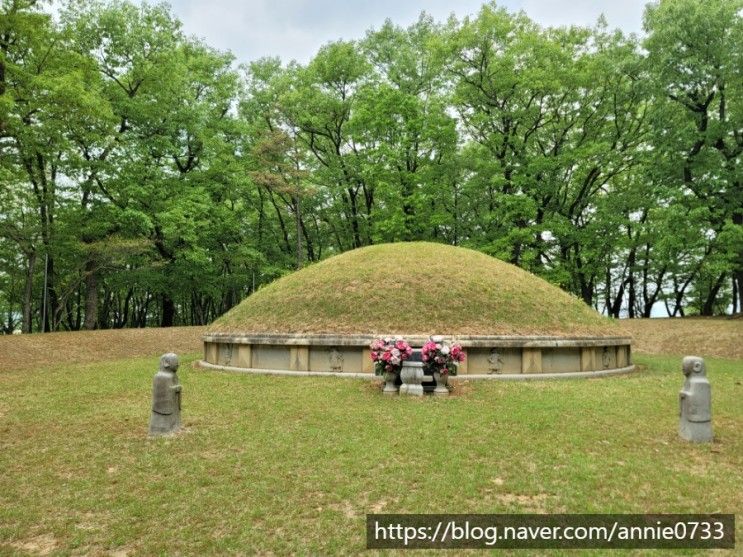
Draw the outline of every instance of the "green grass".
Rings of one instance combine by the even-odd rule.
[[[362,551],[365,545],[364,514],[371,512],[430,513],[743,512],[743,387],[739,361],[707,360],[713,386],[715,443],[699,445],[683,443],[677,437],[677,393],[682,382],[678,357],[637,357],[644,370],[632,375],[591,380],[543,382],[473,382],[462,386],[461,395],[444,399],[385,398],[366,381],[325,378],[268,377],[193,370],[187,363],[182,366],[184,432],[172,438],[147,439],[151,379],[158,361],[143,359],[0,374],[0,554],[22,553],[41,544],[58,553],[174,554],[275,553],[348,554]],[[737,537],[743,540],[743,520],[738,521]]]
[[[578,299],[528,272],[476,251],[434,243],[415,242],[376,245],[355,250],[333,257],[286,276],[263,288],[221,317],[209,329],[213,331],[241,332],[397,334],[556,335],[621,335],[622,331]]]

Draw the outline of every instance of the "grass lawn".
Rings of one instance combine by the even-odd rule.
[[[365,512],[436,513],[733,512],[743,512],[743,361],[708,360],[708,374],[713,385],[715,443],[702,445],[685,444],[677,438],[677,393],[682,382],[679,357],[638,356],[641,371],[628,376],[586,380],[543,382],[471,382],[458,389],[458,395],[445,399],[385,398],[366,381],[325,378],[269,377],[194,370],[189,364],[196,356],[185,358],[179,373],[184,390],[184,432],[169,439],[147,439],[151,381],[158,359],[135,359],[0,373],[0,554],[55,553],[117,554],[356,553],[365,548]],[[738,515],[737,539],[743,541],[743,519]]]

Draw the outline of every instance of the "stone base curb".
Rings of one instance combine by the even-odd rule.
[[[211,364],[202,360],[195,363],[198,368],[245,373],[261,375],[294,376],[323,376],[383,380],[383,378],[372,373],[332,372],[306,371],[274,370],[267,369],[245,368]]]
[[[500,380],[509,381],[567,379],[574,379],[599,377],[632,373],[635,369],[635,365],[607,370],[579,372],[550,373],[512,374],[470,374],[458,376],[450,376],[448,381],[481,380]],[[211,364],[201,360],[195,362],[195,367],[205,369],[262,375],[293,376],[307,377],[311,376],[334,377],[374,380],[383,380],[383,378],[372,373],[333,372],[277,370],[246,368]]]
[[[635,365],[625,367],[606,370],[579,372],[549,373],[517,374],[473,374],[457,376],[450,376],[448,381],[462,381],[471,379],[480,380],[516,380],[567,379],[574,379],[599,377],[632,373],[635,369]]]

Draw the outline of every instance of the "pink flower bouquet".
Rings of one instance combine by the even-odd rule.
[[[413,351],[410,345],[403,339],[399,337],[394,339],[388,337],[381,339],[377,339],[372,342],[370,346],[371,352],[371,358],[375,365],[375,375],[382,375],[387,372],[399,373],[402,367],[402,362],[410,358]]]
[[[432,339],[424,344],[421,353],[421,357],[423,364],[424,373],[429,374],[436,372],[446,375],[448,374],[457,375],[457,366],[466,359],[466,355],[461,346],[456,343],[450,346],[443,341],[439,342]]]

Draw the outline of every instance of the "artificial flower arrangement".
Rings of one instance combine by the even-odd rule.
[[[375,365],[375,375],[382,375],[388,372],[395,373],[399,373],[402,367],[402,362],[410,358],[413,352],[412,348],[405,340],[400,337],[394,338],[387,337],[382,339],[377,339],[372,342],[370,346],[371,352],[371,358]]]
[[[435,340],[433,337],[422,346],[421,356],[424,373],[429,375],[437,372],[443,375],[457,375],[457,365],[465,360],[466,355],[459,344],[455,343],[450,346],[444,342]]]

